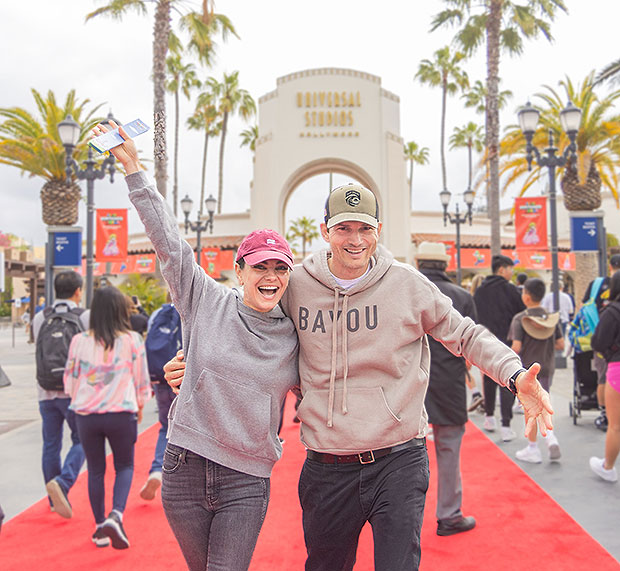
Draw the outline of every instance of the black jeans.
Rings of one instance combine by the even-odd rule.
[[[483,379],[484,397],[484,406],[486,416],[494,416],[495,412],[496,392],[499,388],[500,396],[501,426],[509,427],[513,417],[512,408],[515,396],[506,388],[499,385],[490,377],[484,375]]]
[[[353,569],[360,531],[367,521],[371,524],[373,533],[375,571],[418,570],[420,559],[420,535],[429,476],[427,447],[421,446],[393,453],[378,459],[373,464],[325,464],[306,458],[299,481],[299,495],[303,513],[303,527],[308,556],[305,569],[313,571],[348,571]]]

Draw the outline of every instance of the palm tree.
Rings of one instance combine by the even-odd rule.
[[[286,237],[291,242],[298,238],[302,240],[302,257],[305,258],[306,254],[306,247],[311,245],[313,240],[319,238],[319,233],[315,219],[310,219],[304,216],[291,221]]]
[[[599,98],[594,91],[594,72],[590,72],[581,84],[576,84],[568,78],[559,82],[564,92],[564,97],[549,86],[544,86],[545,92],[534,95],[541,101],[540,120],[545,129],[538,129],[534,136],[533,143],[540,148],[548,146],[548,131],[552,132],[561,154],[569,143],[568,137],[561,127],[559,117],[567,99],[582,109],[581,125],[577,137],[577,158],[575,167],[557,168],[557,176],[561,178],[566,209],[571,210],[593,210],[600,205],[600,191],[601,185],[610,191],[620,208],[617,171],[620,166],[620,115],[614,112],[616,100],[620,97],[620,89]],[[500,148],[503,159],[500,172],[505,176],[504,192],[517,181],[522,184],[520,195],[524,194],[536,181],[547,178],[547,169],[536,164],[529,174],[525,154],[525,140],[518,126],[511,126],[502,140]]]
[[[477,79],[474,84],[461,97],[465,102],[465,107],[474,109],[476,113],[484,114],[486,110],[487,91],[483,82]],[[501,110],[506,106],[508,99],[512,97],[513,93],[509,90],[498,91],[498,109]]]
[[[596,84],[608,81],[613,85],[617,85],[620,81],[620,59],[617,59],[606,66],[600,71],[596,78],[595,83]]]
[[[468,189],[472,188],[472,150],[481,153],[484,149],[484,138],[483,127],[473,122],[469,122],[461,128],[455,127],[449,141],[450,145],[450,149],[461,148],[468,148]]]
[[[447,7],[433,18],[431,30],[447,25],[455,25],[460,27],[455,36],[455,43],[468,55],[472,54],[481,44],[486,43],[487,78],[486,82],[487,100],[485,113],[486,133],[486,143],[489,166],[489,182],[488,195],[491,224],[491,245],[492,255],[500,254],[501,250],[499,207],[499,138],[500,134],[499,115],[499,77],[500,49],[504,49],[511,54],[519,55],[523,50],[523,39],[535,38],[541,33],[551,42],[550,24],[558,10],[567,11],[564,0],[528,0],[526,4],[508,0],[487,0],[483,2],[476,2],[472,0],[443,0]]]
[[[209,138],[220,134],[222,126],[221,116],[216,107],[213,94],[210,92],[202,92],[198,98],[196,108],[193,114],[187,121],[188,128],[195,130],[204,130],[205,136],[203,150],[203,155],[201,179],[201,188],[198,218],[202,217],[206,182],[206,174],[207,154]]]
[[[415,77],[423,84],[428,84],[433,87],[440,87],[442,91],[441,132],[440,148],[443,189],[447,190],[447,182],[445,152],[445,128],[447,95],[454,95],[457,91],[466,89],[469,83],[466,72],[460,68],[459,63],[466,57],[462,52],[451,53],[450,48],[447,46],[436,51],[433,61],[426,59],[421,62]]]
[[[173,209],[175,216],[177,215],[178,195],[178,160],[179,138],[179,94],[180,90],[189,100],[190,96],[190,92],[193,88],[200,87],[200,82],[197,77],[194,66],[191,63],[183,64],[180,55],[174,54],[167,58],[166,63],[169,79],[166,86],[168,91],[174,93],[175,115],[174,144],[173,173]]]
[[[102,14],[119,20],[127,13],[133,11],[146,15],[148,4],[155,4],[153,43],[153,68],[152,72],[154,92],[153,112],[154,130],[154,175],[159,192],[166,198],[167,178],[166,128],[165,96],[166,84],[166,60],[171,33],[171,12],[173,8],[179,9],[186,3],[180,0],[108,0],[107,4],[86,15],[86,21]],[[190,47],[195,49],[202,61],[210,61],[210,55],[213,51],[212,33],[222,31],[220,24],[221,18],[213,12],[213,0],[202,0],[202,9],[201,13],[191,12],[184,17],[192,24],[186,27],[191,32]]]
[[[91,100],[78,101],[74,89],[68,93],[63,105],[59,106],[53,91],[49,91],[45,99],[36,90],[31,89],[40,117],[35,116],[25,109],[17,107],[0,109],[0,117],[5,119],[0,125],[0,163],[16,167],[31,177],[41,177],[46,181],[40,192],[43,222],[48,225],[74,225],[78,218],[78,203],[82,193],[73,173],[69,182],[65,171],[65,151],[58,134],[57,125],[69,114],[80,126],[80,136],[73,156],[80,163],[87,158],[87,142],[92,128],[104,118],[94,116],[101,104],[89,111],[86,109]]]
[[[548,132],[552,133],[559,151],[562,154],[569,143],[568,137],[561,127],[559,116],[567,98],[582,109],[581,125],[576,139],[577,157],[575,166],[571,163],[562,169],[556,169],[556,176],[561,177],[561,187],[564,194],[564,204],[567,210],[592,210],[598,208],[601,202],[601,185],[609,190],[619,207],[617,170],[620,166],[620,115],[614,113],[616,100],[620,97],[620,89],[600,99],[594,92],[594,71],[580,84],[575,85],[569,78],[559,83],[564,91],[564,98],[549,86],[545,86],[545,92],[535,95],[542,102],[540,120],[545,129],[537,129],[533,142],[539,149],[548,146]],[[512,127],[502,140],[500,149],[503,157],[501,173],[506,175],[504,188],[525,177],[520,194],[525,193],[538,179],[546,180],[548,170],[537,165],[529,174],[524,154],[525,140],[519,128]],[[593,252],[581,252],[576,257],[576,296],[580,300],[589,282],[598,275],[597,253]]]
[[[420,148],[416,142],[410,141],[404,145],[404,152],[405,158],[409,163],[409,174],[410,198],[411,200],[412,195],[413,167],[414,163],[420,165],[428,164],[429,160],[428,153],[429,155],[429,149],[425,147]]]
[[[256,104],[249,92],[239,87],[238,74],[240,72],[236,71],[230,74],[224,73],[223,80],[220,84],[213,76],[206,81],[217,101],[217,107],[222,116],[222,124],[220,144],[218,196],[217,211],[219,215],[222,209],[223,187],[223,171],[225,142],[227,131],[229,116],[238,113],[245,120],[247,120],[256,114]]]
[[[247,129],[243,130],[241,134],[242,141],[240,147],[248,146],[253,153],[254,153],[256,149],[256,145],[258,138],[258,125],[254,124]]]

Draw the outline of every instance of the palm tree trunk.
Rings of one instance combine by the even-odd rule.
[[[471,189],[472,175],[472,142],[470,141],[467,146],[468,148],[468,185],[467,190]]]
[[[225,112],[223,115],[221,137],[220,147],[219,162],[219,171],[218,194],[217,213],[221,215],[223,192],[223,175],[224,153],[226,132],[227,128],[228,112]]]
[[[200,218],[203,213],[203,207],[205,198],[204,195],[205,193],[206,177],[207,153],[209,137],[209,130],[207,126],[206,128],[204,145],[203,154],[202,169],[201,180],[201,189],[200,198],[199,213],[198,217]]]
[[[584,295],[588,285],[592,280],[599,276],[598,252],[578,252],[575,252],[575,303],[577,310],[580,306]]]
[[[179,94],[178,89],[174,92],[175,98],[175,126],[174,147],[173,182],[173,211],[175,216],[177,215],[178,193],[178,158],[179,136],[179,119],[180,115],[179,108]]]
[[[500,50],[500,32],[503,0],[490,0],[489,12],[487,22],[487,85],[486,108],[486,142],[488,151],[489,171],[488,204],[491,227],[491,256],[501,254],[501,243],[499,209],[499,119],[498,94]]]
[[[445,129],[446,113],[447,93],[447,89],[444,80],[444,84],[442,86],[442,100],[441,123],[440,149],[442,174],[443,190],[447,190],[446,160],[445,159]]]
[[[413,159],[410,159],[409,179],[410,187],[410,210],[414,209],[413,208],[412,186],[413,168]]]
[[[155,14],[154,29],[153,52],[154,117],[154,173],[157,187],[162,196],[166,198],[167,170],[166,135],[165,86],[166,73],[165,68],[165,63],[168,47],[168,42],[170,31],[170,0],[158,0]]]

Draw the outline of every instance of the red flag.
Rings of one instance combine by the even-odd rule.
[[[202,248],[202,263],[201,265],[207,274],[215,279],[221,278],[221,270],[232,270],[234,266],[233,250],[222,250],[218,248]]]
[[[522,197],[515,199],[515,220],[516,248],[519,250],[543,250],[547,249],[547,227],[546,204],[546,197],[542,197],[528,198]]]
[[[126,261],[127,256],[128,233],[127,214],[127,209],[96,209],[96,258],[98,262]]]

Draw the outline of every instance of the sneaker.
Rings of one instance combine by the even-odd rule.
[[[92,536],[92,540],[94,544],[98,547],[106,547],[110,545],[110,539],[103,531],[102,527],[97,527],[95,531]]]
[[[515,432],[509,427],[502,426],[501,429],[501,435],[502,439],[504,442],[508,442],[512,440],[517,436]]]
[[[66,493],[56,479],[51,479],[46,485],[46,490],[49,496],[52,505],[53,511],[62,517],[68,519],[72,517],[72,507],[68,500]]]
[[[512,408],[513,415],[514,414],[524,414],[524,410],[522,405],[520,401],[519,400],[515,400],[515,402]]]
[[[101,528],[105,536],[109,537],[112,543],[112,547],[116,549],[125,549],[131,546],[123,528],[121,518],[113,510],[104,522]]]
[[[542,463],[542,455],[540,450],[537,445],[533,447],[528,445],[524,448],[516,452],[515,456],[519,460],[524,462],[533,463]]]
[[[608,428],[608,420],[605,412],[601,412],[601,413],[594,421],[595,427],[600,430],[606,432]]]
[[[496,427],[496,421],[495,417],[491,416],[486,416],[484,421],[483,428],[487,431],[491,432],[495,431]]]
[[[617,472],[615,467],[608,469],[604,469],[604,458],[592,457],[589,459],[590,467],[594,473],[604,480],[610,482],[617,482],[618,478]]]
[[[561,457],[561,452],[558,441],[555,435],[551,435],[546,439],[548,448],[549,456],[549,461],[558,461]]]
[[[150,501],[154,499],[157,491],[161,485],[162,479],[162,473],[159,471],[155,471],[150,473],[148,478],[146,482],[143,486],[139,493],[141,498],[145,500]]]
[[[484,397],[479,394],[472,396],[472,400],[468,408],[468,412],[472,412],[476,410],[479,406],[483,406],[484,404]]]

